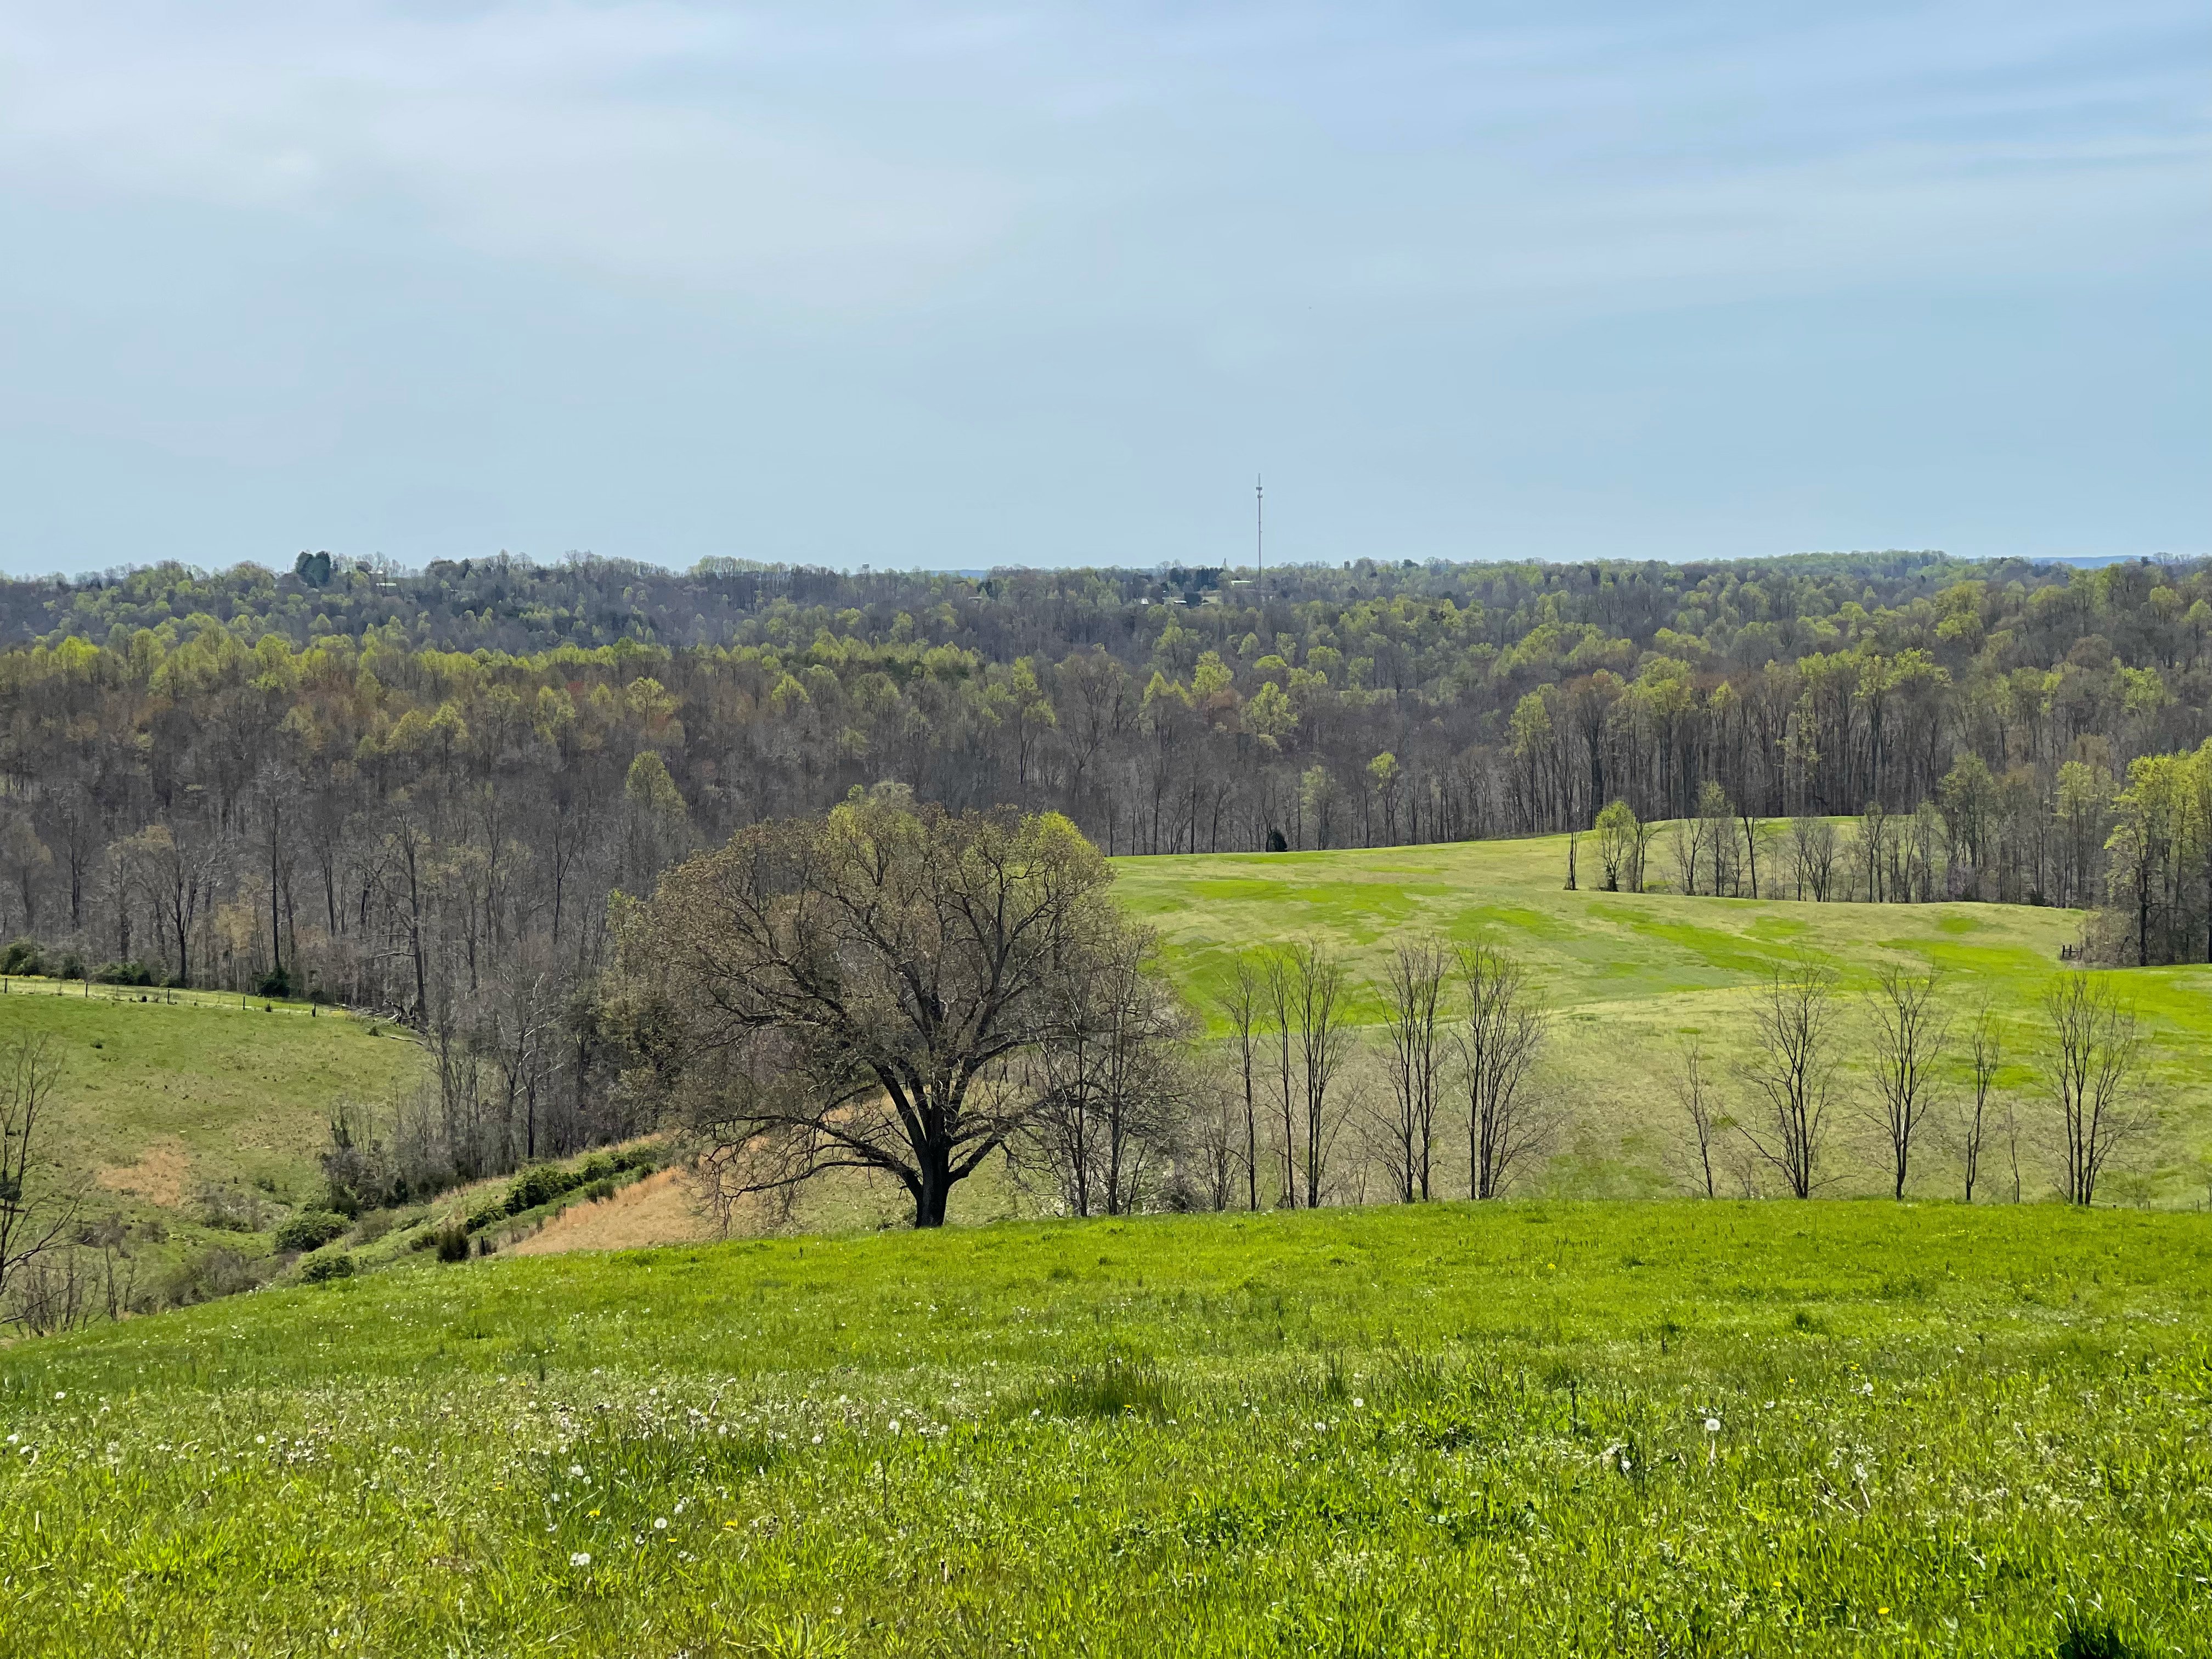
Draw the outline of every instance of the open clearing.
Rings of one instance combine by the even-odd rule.
[[[229,1187],[294,1203],[319,1190],[319,1154],[328,1146],[330,1115],[338,1101],[378,1102],[422,1073],[422,1050],[403,1033],[331,1010],[205,994],[133,991],[94,986],[90,994],[48,981],[15,979],[0,1000],[0,1037],[27,1030],[52,1034],[64,1066],[53,1119],[60,1134],[54,1149],[66,1167],[173,1225],[190,1224],[198,1193]]]
[[[11,1653],[398,1654],[953,1653],[2201,1653],[2212,1647],[2212,1218],[2110,1211],[1776,1202],[1759,1205],[1501,1205],[994,1227],[404,1267],[0,1350],[0,1620]]]
[[[1855,1001],[1883,962],[1940,969],[1961,1017],[1985,998],[2002,1018],[2008,1059],[1999,1082],[2023,1115],[2024,1196],[2046,1192],[2048,1146],[2032,1060],[2042,1029],[2040,999],[2084,921],[2083,912],[1994,904],[1866,905],[1590,890],[1601,876],[1591,837],[1583,837],[1580,891],[1565,890],[1565,836],[1403,848],[1273,854],[1213,854],[1116,860],[1115,896],[1160,933],[1169,969],[1221,1034],[1227,1029],[1212,1000],[1225,986],[1237,952],[1299,939],[1320,943],[1344,957],[1355,978],[1354,1018],[1380,1022],[1379,984],[1396,941],[1418,934],[1501,945],[1527,962],[1558,1013],[1547,1086],[1574,1124],[1539,1188],[1565,1195],[1644,1195],[1680,1189],[1667,1164],[1680,1131],[1666,1083],[1678,1041],[1697,1034],[1714,1054],[1726,1095],[1728,1062],[1745,1047],[1753,993],[1774,966],[1808,957],[1836,969],[1850,1020],[1863,1020]],[[2115,1200],[2203,1204],[2212,1167],[2212,967],[2124,970],[2147,1036],[2145,1084],[2164,1121],[2155,1149],[2114,1176]],[[1838,1192],[1872,1190],[1880,1179],[1850,1144],[1856,1127],[1848,1109],[1837,1118]],[[1957,1183],[1936,1142],[1915,1191],[1956,1197]]]

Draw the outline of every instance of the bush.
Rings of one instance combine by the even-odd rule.
[[[234,1250],[215,1246],[178,1264],[161,1281],[161,1298],[170,1306],[187,1306],[250,1290],[260,1282],[264,1269]]]
[[[306,1210],[289,1217],[277,1230],[274,1242],[280,1251],[305,1252],[317,1249],[343,1234],[349,1224],[344,1217],[328,1211]]]
[[[202,1224],[216,1229],[240,1232],[258,1232],[267,1220],[267,1206],[258,1194],[240,1185],[204,1184],[196,1194]]]
[[[94,971],[93,978],[100,983],[137,987],[149,987],[155,983],[155,974],[152,968],[142,961],[131,960],[106,962]]]
[[[469,1234],[465,1226],[459,1223],[451,1223],[435,1231],[430,1237],[434,1243],[438,1259],[441,1262],[458,1262],[467,1259],[471,1247]]]
[[[616,1190],[615,1184],[611,1179],[602,1179],[595,1182],[585,1190],[585,1195],[592,1202],[597,1203],[611,1200]]]
[[[54,976],[66,980],[82,980],[88,975],[83,958],[76,951],[65,951],[53,968]]]
[[[13,975],[38,975],[45,973],[46,966],[40,947],[36,940],[27,938],[20,938],[9,944],[0,954],[0,974]]]
[[[506,1212],[513,1217],[550,1202],[574,1189],[583,1181],[580,1173],[567,1171],[553,1165],[539,1165],[521,1172],[511,1184],[505,1203]]]
[[[301,1276],[303,1282],[313,1284],[354,1276],[356,1265],[354,1257],[342,1250],[307,1257],[301,1264]]]
[[[277,968],[255,981],[254,993],[267,998],[289,999],[292,994],[292,981],[289,972],[282,968]]]

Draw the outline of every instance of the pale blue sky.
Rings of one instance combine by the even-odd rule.
[[[705,554],[892,566],[1239,560],[1249,551],[1251,475],[1268,474],[1271,554],[1287,558],[1742,556],[1819,549],[1941,547],[1966,556],[2212,553],[2212,13],[2201,3],[1673,5],[771,4],[0,3],[0,567],[21,573],[177,558],[281,563],[309,546],[398,559],[581,550],[681,565]]]

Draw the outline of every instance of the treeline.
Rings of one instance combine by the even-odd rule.
[[[1352,566],[1245,574],[1212,570],[854,575],[711,564],[682,574],[586,559],[543,568],[507,557],[408,574],[314,555],[292,572],[154,570],[0,586],[0,624],[26,641],[0,651],[0,939],[15,939],[14,967],[325,997],[391,1013],[422,1032],[438,1063],[429,1162],[466,1177],[622,1133],[588,988],[604,964],[611,897],[647,895],[671,862],[750,825],[809,814],[888,780],[925,804],[1059,811],[1109,854],[1372,845],[1589,828],[1609,806],[1703,836],[1674,879],[1690,890],[1772,890],[1757,825],[1847,812],[1887,829],[1863,867],[1863,896],[2088,903],[2124,886],[2112,950],[2154,961],[2202,953],[2212,923],[2211,819],[2178,782],[2208,732],[2212,576],[2203,566],[2123,565],[2091,572],[1901,554],[1720,566]]]

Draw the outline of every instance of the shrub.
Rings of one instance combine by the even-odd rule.
[[[36,975],[45,974],[46,967],[40,946],[35,940],[28,938],[20,938],[9,944],[0,954],[0,974],[16,975]]]
[[[599,1179],[585,1190],[586,1197],[594,1203],[605,1201],[612,1198],[616,1190],[615,1184],[611,1179]]]
[[[69,980],[83,980],[87,973],[83,958],[76,951],[64,951],[52,970],[56,977]]]
[[[141,960],[131,959],[105,963],[94,971],[93,979],[100,983],[138,987],[152,986],[156,981],[153,969]]]
[[[277,1229],[274,1242],[280,1251],[303,1252],[317,1249],[345,1233],[349,1224],[343,1217],[329,1211],[305,1210],[290,1217]]]
[[[439,1261],[442,1262],[457,1262],[468,1259],[471,1245],[468,1230],[460,1223],[450,1223],[428,1236],[434,1243]]]
[[[356,1265],[354,1257],[342,1250],[308,1256],[301,1264],[301,1276],[303,1282],[313,1284],[354,1276]]]
[[[161,1283],[161,1298],[170,1306],[186,1306],[244,1291],[259,1283],[263,1270],[237,1251],[215,1246],[176,1265]]]
[[[292,994],[292,981],[289,971],[280,967],[262,976],[254,984],[254,993],[267,998],[289,999]]]
[[[196,1195],[202,1224],[211,1228],[238,1232],[257,1232],[266,1224],[267,1207],[258,1194],[246,1187],[210,1183],[201,1187]]]

